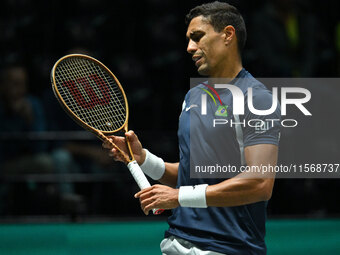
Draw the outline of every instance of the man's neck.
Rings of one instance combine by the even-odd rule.
[[[241,71],[243,67],[241,62],[237,61],[235,65],[235,62],[230,65],[225,65],[224,68],[210,76],[210,78],[225,78],[234,79],[239,73]]]

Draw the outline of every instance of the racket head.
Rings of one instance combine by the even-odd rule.
[[[81,54],[70,54],[61,58],[56,62],[51,71],[51,81],[54,94],[65,111],[80,125],[86,129],[96,134],[101,133],[105,135],[110,135],[122,130],[127,131],[127,124],[129,115],[127,98],[123,89],[120,83],[114,74],[103,64],[95,58]]]

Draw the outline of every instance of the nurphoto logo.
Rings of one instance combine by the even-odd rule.
[[[245,98],[241,89],[234,85],[228,84],[215,84],[211,86],[205,83],[201,83],[208,88],[199,88],[206,93],[201,95],[201,115],[207,115],[207,96],[208,94],[217,107],[217,103],[212,93],[207,89],[210,89],[216,96],[220,104],[215,112],[215,116],[226,117],[228,116],[228,105],[223,105],[223,104],[219,95],[215,89],[228,89],[231,93],[233,98],[232,113],[234,115],[244,115]],[[294,105],[306,116],[312,116],[311,112],[303,105],[311,100],[311,92],[305,88],[295,87],[281,87],[281,115],[286,117],[287,111],[287,105]],[[275,122],[280,121],[283,128],[284,127],[295,127],[298,125],[298,121],[294,119],[281,119],[283,120],[275,119],[251,119],[247,121],[237,122],[230,120],[218,118],[213,120],[213,126],[220,125],[230,124],[231,126],[239,124],[245,126],[247,125],[254,128],[259,132],[263,132],[273,126]],[[267,116],[273,113],[278,108],[278,87],[272,87],[272,104],[270,108],[265,110],[260,110],[255,108],[253,102],[253,88],[249,87],[247,91],[248,95],[247,100],[249,111],[255,115],[262,116]],[[301,96],[297,98],[289,98],[288,95],[293,93]]]

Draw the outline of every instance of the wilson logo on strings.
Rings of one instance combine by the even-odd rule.
[[[79,106],[86,109],[91,109],[98,105],[106,105],[110,103],[110,98],[109,89],[107,84],[101,77],[96,74],[88,75],[88,78],[79,78],[75,80],[64,81],[62,85],[67,88],[71,93]],[[83,93],[80,91],[79,86],[87,93],[88,99],[84,97]],[[99,90],[102,96],[101,99],[98,95]],[[93,87],[93,81],[97,85]]]

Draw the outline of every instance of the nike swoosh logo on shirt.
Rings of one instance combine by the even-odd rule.
[[[188,107],[187,106],[185,110],[187,111],[191,109],[191,108],[198,107],[198,105],[195,104],[191,105]]]

